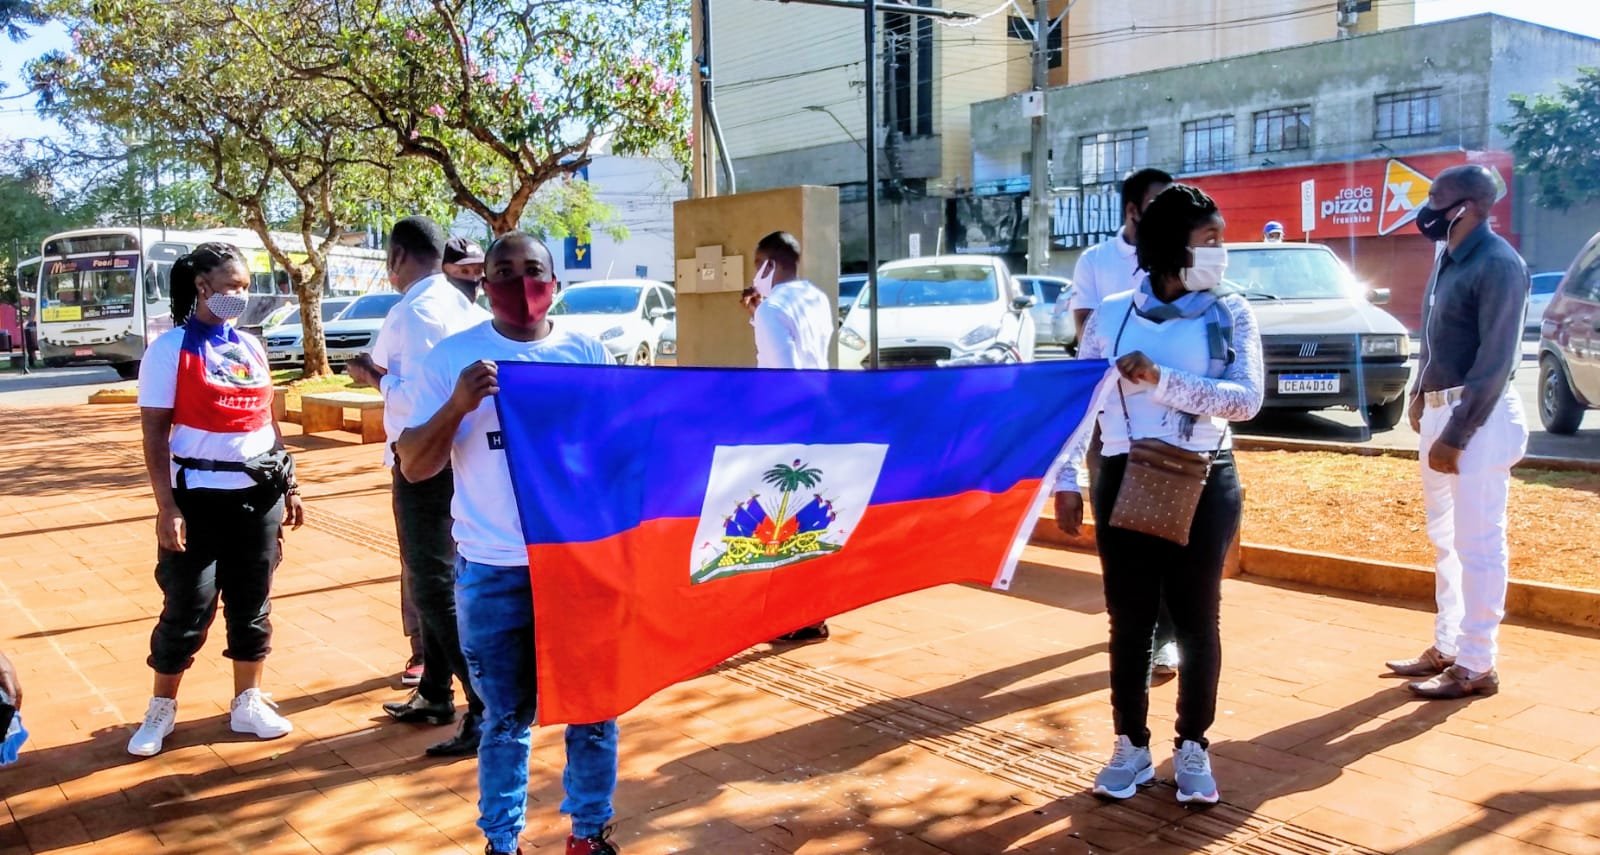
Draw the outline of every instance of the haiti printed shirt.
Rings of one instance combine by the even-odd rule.
[[[162,335],[148,347],[141,362],[139,378],[139,406],[173,410],[173,426],[169,440],[172,456],[240,462],[270,451],[277,442],[272,417],[273,388],[264,350],[255,338],[227,324],[212,326],[195,319]],[[256,484],[246,473],[188,470],[184,479],[190,489],[248,489]],[[177,464],[172,465],[172,484],[177,486]]]

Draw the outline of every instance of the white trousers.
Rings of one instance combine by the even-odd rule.
[[[1422,419],[1420,438],[1421,473],[1427,516],[1427,532],[1436,552],[1436,615],[1435,645],[1442,654],[1455,657],[1458,665],[1477,673],[1495,668],[1499,625],[1504,615],[1508,573],[1507,506],[1511,467],[1524,456],[1529,434],[1520,398],[1514,390],[1508,389],[1483,426],[1474,434],[1460,456],[1459,475],[1438,474],[1428,466],[1428,454],[1457,405],[1426,408]]]

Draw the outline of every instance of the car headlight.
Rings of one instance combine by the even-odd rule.
[[[620,337],[624,335],[625,331],[620,325],[607,330],[599,336],[601,341],[609,341]]]
[[[1409,356],[1409,337],[1402,335],[1373,335],[1362,337],[1362,356],[1367,357],[1399,357],[1404,358]]]
[[[676,355],[676,344],[675,340],[664,339],[659,342],[658,349],[658,354],[663,355]]]
[[[840,331],[840,343],[849,348],[856,350],[865,350],[867,347],[867,342],[856,332],[852,329],[845,327]]]
[[[973,347],[997,337],[999,333],[999,328],[995,326],[982,326],[971,330],[958,341],[964,347]]]

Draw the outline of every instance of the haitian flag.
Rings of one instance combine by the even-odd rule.
[[[531,569],[540,724],[595,722],[617,716],[674,682],[697,675],[737,652],[803,626],[892,596],[946,583],[978,583],[1005,588],[1049,490],[1055,465],[1099,398],[1106,362],[1064,362],[873,372],[583,366],[501,362],[496,403]]]

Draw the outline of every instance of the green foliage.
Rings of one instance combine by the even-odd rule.
[[[1560,85],[1556,95],[1513,95],[1509,100],[1514,112],[1512,118],[1500,128],[1512,138],[1511,147],[1516,157],[1518,172],[1533,178],[1537,191],[1534,201],[1542,207],[1564,210],[1574,205],[1600,200],[1600,146],[1595,145],[1600,136],[1600,69],[1583,68],[1576,83]]]
[[[580,234],[610,213],[591,194],[565,188],[545,193],[552,180],[578,173],[601,143],[617,155],[667,155],[687,164],[689,103],[676,66],[685,51],[688,35],[687,0],[579,0],[511,6],[498,0],[358,0],[334,5],[318,0],[249,0],[232,8],[264,45],[293,45],[273,54],[302,79],[333,85],[347,103],[362,104],[401,155],[435,164],[456,205],[485,219],[496,233],[523,226]]]

